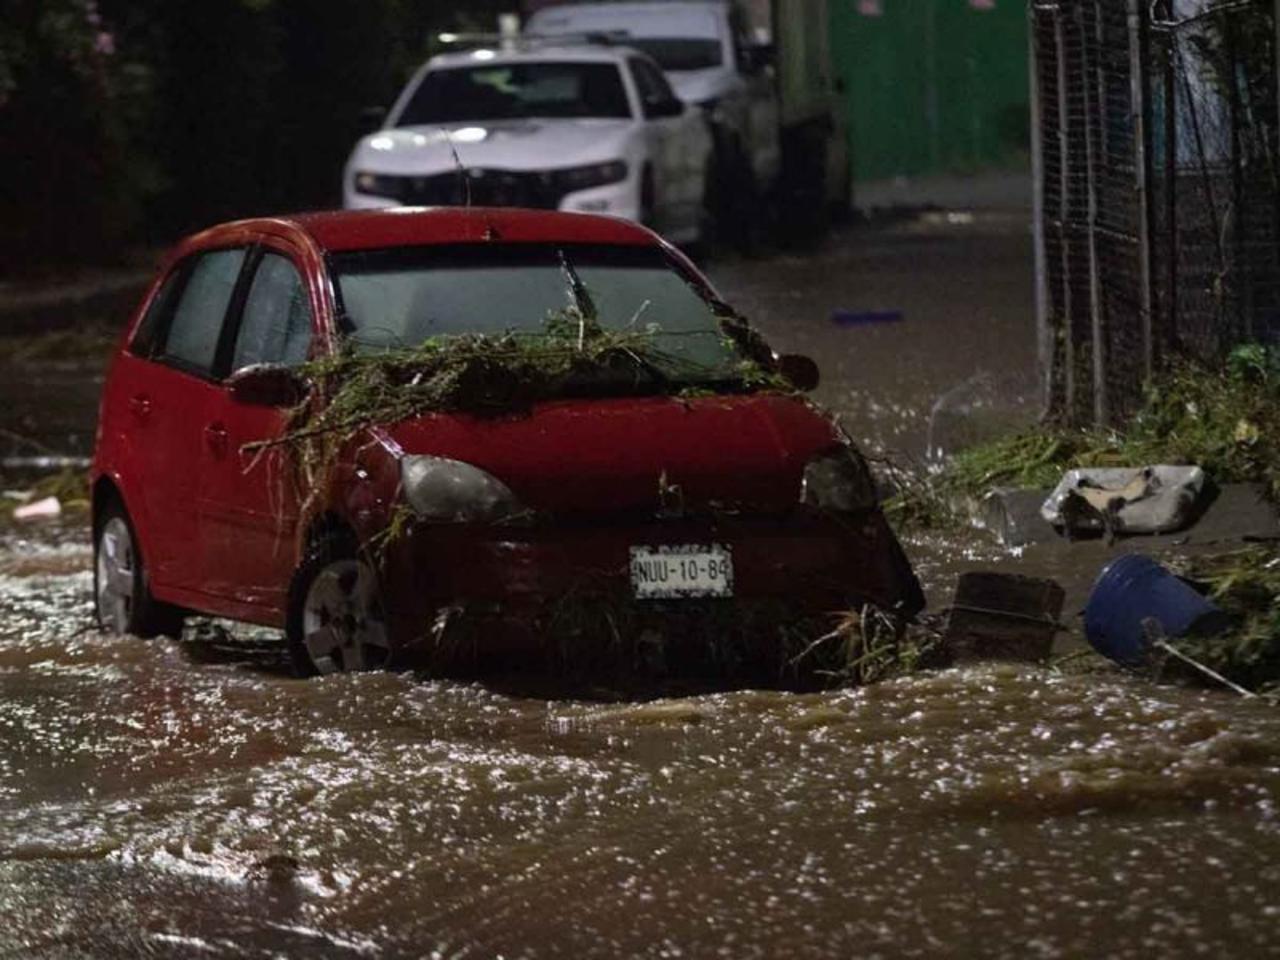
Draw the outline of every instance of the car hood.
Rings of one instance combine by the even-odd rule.
[[[504,482],[526,508],[555,513],[594,513],[684,506],[694,508],[711,504],[767,510],[784,510],[798,502],[804,466],[811,457],[840,443],[833,425],[800,399],[771,394],[683,399],[660,397],[554,401],[538,405],[531,414],[497,419],[438,413],[398,424],[387,431],[405,454],[428,454],[468,462]]]
[[[464,167],[515,170],[557,169],[594,163],[602,163],[623,158],[625,137],[632,123],[626,119],[531,119],[447,126],[427,126],[387,129],[361,139],[350,160],[351,168],[378,173],[418,175],[453,170],[456,166],[454,150]]]

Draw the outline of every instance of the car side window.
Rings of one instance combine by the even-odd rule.
[[[207,376],[213,371],[219,340],[246,253],[244,248],[210,251],[198,256],[191,265],[186,283],[172,318],[160,359]]]
[[[250,365],[267,363],[297,366],[306,361],[312,337],[312,318],[305,285],[297,270],[287,257],[273,253],[265,253],[258,264],[245,301],[239,330],[237,335],[231,369],[233,373]]]
[[[662,72],[647,61],[634,57],[630,63],[646,118],[653,116],[652,108],[656,105],[672,101],[676,98],[674,92]]]
[[[165,278],[139,324],[129,345],[129,349],[135,356],[152,357],[156,352],[159,338],[173,310],[177,292],[181,288],[180,280],[184,273],[184,265],[180,265],[174,267]]]

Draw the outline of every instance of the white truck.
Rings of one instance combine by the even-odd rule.
[[[744,241],[769,210],[784,231],[798,238],[821,229],[830,214],[848,210],[850,183],[847,140],[829,53],[828,0],[633,0],[629,2],[528,2],[537,7],[525,21],[527,35],[599,34],[644,51],[660,64],[679,97],[702,108],[714,138],[713,166],[707,189],[707,203],[722,234]]]

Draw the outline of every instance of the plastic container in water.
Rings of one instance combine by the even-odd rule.
[[[1224,630],[1230,623],[1227,614],[1160,564],[1143,555],[1134,554],[1121,557],[1107,566],[1098,577],[1085,609],[1085,632],[1090,644],[1100,653],[1121,664],[1137,666],[1147,661],[1150,645],[1143,624],[1149,617],[1159,621],[1166,637],[1213,634]]]

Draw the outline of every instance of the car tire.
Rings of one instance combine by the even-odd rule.
[[[830,202],[829,217],[831,224],[838,226],[848,225],[854,219],[854,208],[852,200],[852,175],[847,165],[840,178],[840,194]]]
[[[656,217],[656,189],[652,168],[646,167],[643,171],[640,183],[638,208],[639,208],[641,224],[651,229],[657,230]]]
[[[391,665],[391,649],[377,574],[368,557],[361,555],[345,537],[329,536],[318,542],[294,574],[289,590],[286,637],[291,659],[298,676],[305,676],[384,669]]]
[[[133,525],[123,507],[113,503],[104,510],[96,527],[94,541],[94,585],[95,619],[101,632],[118,635],[129,634],[144,638],[160,636],[180,637],[183,625],[183,616],[180,610],[156,600],[151,593],[148,572]]]
[[[712,176],[709,180],[705,203],[710,211],[717,238],[725,241],[740,253],[750,254],[756,250],[756,234],[761,221],[761,199],[750,161],[741,145],[722,136],[718,138],[712,162]]]
[[[696,254],[695,259],[699,259],[708,255],[718,239],[717,223],[712,206],[716,187],[715,182],[715,167],[709,158],[703,173],[702,203],[700,207],[697,226],[697,234],[694,240],[688,247]]]

